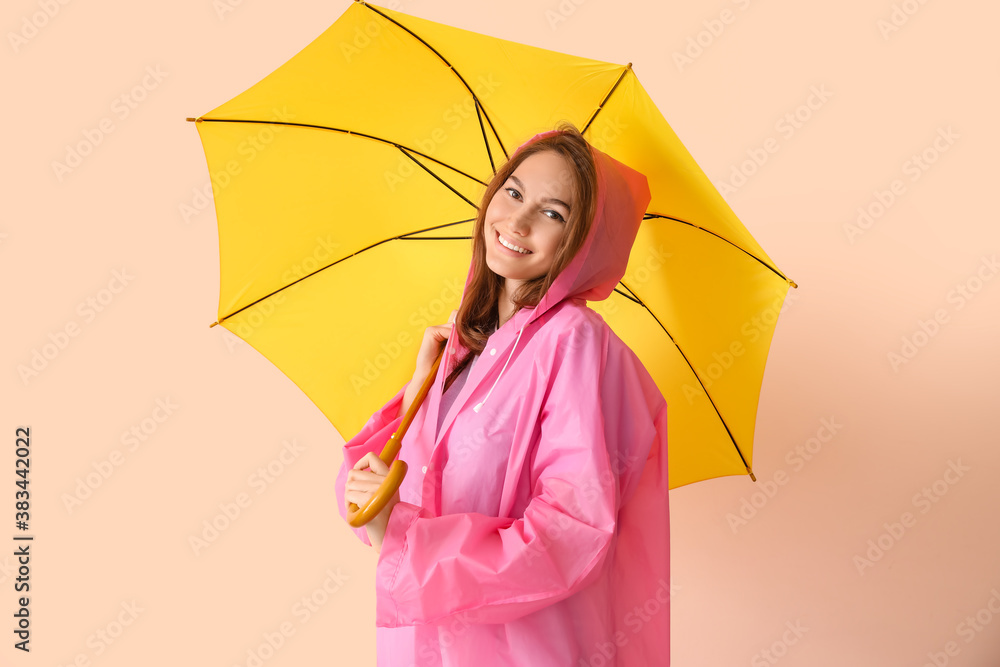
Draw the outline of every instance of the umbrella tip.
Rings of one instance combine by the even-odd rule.
[[[791,286],[791,287],[796,288],[799,286],[793,281],[794,280],[788,279]]]
[[[747,466],[746,468],[750,477],[752,481],[756,482],[757,481],[755,476],[750,466]]]
[[[216,321],[212,323],[209,328],[211,328],[219,324],[219,323],[220,322]]]
[[[188,117],[187,116],[186,121],[191,122],[197,122],[198,118]]]

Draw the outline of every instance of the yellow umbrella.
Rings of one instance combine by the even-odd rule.
[[[363,2],[353,2],[333,25],[279,68],[233,99],[195,119],[212,180],[219,229],[221,286],[217,322],[250,344],[286,374],[316,404],[347,441],[410,377],[425,327],[444,322],[458,305],[471,257],[470,233],[479,200],[496,169],[520,143],[565,119],[574,122],[595,147],[648,176],[652,199],[631,254],[627,273],[611,297],[592,306],[639,357],[657,383],[669,406],[670,488],[723,475],[752,474],[753,434],[762,377],[778,311],[792,282],[781,273],[722,198],[653,104],[631,67],[557,53],[435,23]]]

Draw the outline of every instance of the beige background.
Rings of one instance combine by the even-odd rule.
[[[386,7],[527,44],[632,65],[643,84],[709,177],[721,184],[757,148],[779,148],[726,199],[781,269],[797,282],[777,327],[759,404],[754,465],[759,482],[735,476],[672,491],[674,666],[994,666],[1000,663],[997,392],[1000,279],[988,262],[1000,248],[994,199],[998,173],[996,4],[980,0],[804,2],[793,0],[472,2],[407,0]],[[4,155],[0,258],[4,292],[1,490],[0,611],[9,629],[14,606],[14,430],[21,424],[32,428],[32,653],[16,652],[8,628],[0,651],[1,665],[248,665],[268,634],[293,629],[265,666],[374,664],[374,552],[355,539],[337,513],[333,488],[343,441],[311,402],[265,358],[213,322],[218,296],[218,240],[212,206],[184,218],[209,179],[195,125],[183,121],[220,105],[278,67],[334,22],[349,3],[248,0],[174,2],[11,0],[3,8]],[[197,555],[188,541],[244,493],[251,502]],[[102,125],[113,129],[74,170],[59,177],[51,165]],[[80,327],[37,375],[23,381],[17,370],[73,323]],[[848,227],[898,179],[896,200],[866,227]],[[75,507],[64,501],[90,473],[110,466],[114,472]],[[157,68],[126,117],[120,101]],[[702,53],[682,67],[675,60],[701,33]],[[889,353],[902,354],[905,339],[918,345],[912,358],[893,366]],[[803,120],[791,135],[777,123],[798,110]],[[925,152],[932,165],[914,172],[911,157]],[[121,437],[133,427],[144,436],[131,448]],[[269,466],[281,472],[263,484],[255,471]],[[812,88],[830,93],[806,108]],[[299,450],[274,463],[292,440]],[[879,30],[895,14],[898,30]],[[808,461],[794,451],[812,446]]]

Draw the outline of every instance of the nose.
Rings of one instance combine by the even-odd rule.
[[[525,236],[530,228],[530,220],[528,206],[523,206],[512,213],[507,222],[507,228],[511,234],[519,236]]]

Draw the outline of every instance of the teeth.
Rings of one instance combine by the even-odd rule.
[[[523,254],[528,254],[531,252],[511,244],[507,242],[502,236],[498,234],[498,238],[501,244],[510,249],[514,250]]]

